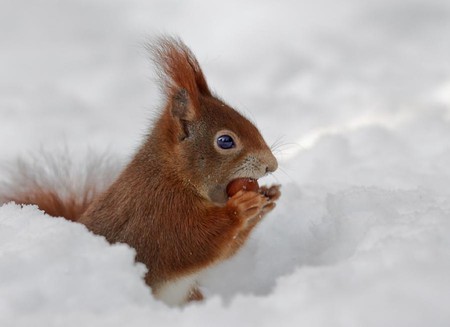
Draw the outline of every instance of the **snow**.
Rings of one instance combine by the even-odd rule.
[[[132,155],[146,131],[159,103],[158,89],[143,44],[162,31],[180,35],[197,56],[214,91],[255,121],[280,160],[280,169],[265,182],[283,184],[283,194],[275,211],[268,216],[237,256],[200,276],[207,300],[181,309],[170,308],[155,300],[142,279],[146,267],[134,262],[134,250],[124,244],[110,245],[78,224],[45,215],[33,206],[3,205],[0,209],[0,326],[148,326],[256,326],[449,326],[450,318],[450,157],[450,4],[446,1],[283,1],[209,2],[197,1],[46,1],[0,3],[0,166],[20,156],[31,158],[42,149],[69,148],[74,161],[82,164],[88,150],[113,153],[121,160]],[[0,179],[5,178],[7,169],[1,169]]]

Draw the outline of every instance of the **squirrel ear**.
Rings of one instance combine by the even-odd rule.
[[[194,111],[199,109],[200,101],[201,96],[212,96],[205,78],[198,62],[191,50],[178,38],[166,37],[161,37],[155,44],[148,46],[153,54],[153,58],[157,68],[157,72],[161,79],[162,83],[163,93],[169,98],[179,103],[173,106],[176,111],[181,108],[190,109]],[[176,108],[179,104],[180,108]]]
[[[189,137],[190,133],[189,128],[189,123],[195,120],[196,116],[196,112],[192,102],[189,97],[188,91],[184,89],[179,89],[173,96],[171,100],[170,111],[174,121],[176,127],[179,141],[182,141]]]
[[[189,95],[186,89],[180,89],[172,96],[172,101],[171,112],[173,117],[177,118],[181,121],[194,121],[196,114],[195,108],[193,106],[192,102],[189,97]]]

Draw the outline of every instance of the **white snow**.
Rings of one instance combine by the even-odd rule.
[[[144,1],[42,1],[0,2],[0,167],[21,155],[29,158],[43,149],[69,148],[74,161],[82,164],[87,150],[114,153],[120,159],[133,155],[159,105],[158,89],[142,43],[163,31],[180,35],[196,54],[212,87],[220,96],[255,121],[280,160],[280,169],[265,182],[283,184],[283,195],[275,211],[259,226],[244,249],[235,257],[200,276],[208,300],[175,310],[153,299],[149,288],[144,283],[145,266],[134,263],[134,250],[125,245],[110,245],[101,237],[93,235],[81,225],[45,215],[35,207],[10,204],[0,207],[0,326],[343,326],[450,326],[450,70],[450,5],[447,1],[355,0],[281,1]],[[0,168],[0,179],[5,178],[7,170]]]

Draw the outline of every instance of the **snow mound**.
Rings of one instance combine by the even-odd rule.
[[[279,213],[262,224],[248,246],[233,259],[205,274],[203,283],[210,297],[205,303],[190,305],[182,311],[171,309],[153,299],[142,279],[146,268],[134,262],[134,250],[123,244],[109,245],[103,238],[92,234],[79,224],[47,216],[32,206],[3,205],[0,209],[0,314],[5,324],[53,326],[74,326],[78,324],[142,326],[149,322],[166,326],[208,325],[214,316],[216,326],[247,325],[272,326],[282,321],[288,326],[306,324],[310,326],[351,325],[378,326],[422,326],[430,321],[435,326],[446,326],[450,318],[446,305],[450,300],[450,241],[448,237],[450,226],[448,201],[444,207],[439,199],[424,191],[388,191],[373,187],[353,187],[331,193],[321,188],[309,188],[299,194],[294,185],[287,185]],[[228,300],[227,306],[214,293]],[[295,200],[295,206],[287,206]]]
[[[112,312],[151,306],[153,302],[150,290],[144,283],[142,278],[146,271],[144,265],[134,262],[135,250],[124,244],[111,245],[102,237],[93,235],[83,225],[70,222],[62,218],[49,217],[33,206],[19,206],[11,203],[0,207],[0,325],[9,326],[15,322],[28,322],[32,325],[45,325],[45,317],[51,317],[50,321],[57,325],[66,315],[73,316],[88,314],[106,316]]]

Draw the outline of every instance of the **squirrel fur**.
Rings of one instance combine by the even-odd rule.
[[[164,107],[145,140],[133,158],[113,182],[102,192],[97,192],[92,196],[83,196],[80,203],[74,200],[74,194],[61,198],[56,191],[39,187],[4,197],[3,202],[11,200],[17,203],[34,204],[53,216],[62,216],[83,224],[95,234],[102,235],[111,243],[120,242],[127,243],[137,251],[136,260],[145,264],[148,269],[145,279],[156,297],[171,305],[181,305],[192,300],[199,300],[203,297],[197,285],[197,277],[203,270],[232,256],[244,243],[253,229],[264,216],[273,209],[280,194],[279,185],[261,187],[259,192],[241,191],[229,198],[226,192],[226,186],[235,179],[244,177],[257,179],[277,170],[277,161],[258,130],[251,122],[212,93],[196,59],[190,50],[177,38],[163,37],[152,48],[155,61],[159,69],[165,101]],[[224,134],[233,140],[231,148],[222,148],[216,140]]]

